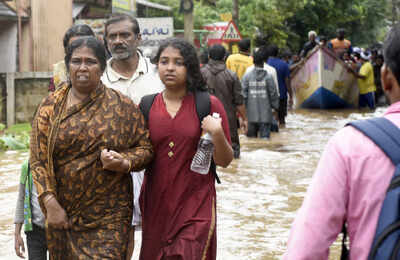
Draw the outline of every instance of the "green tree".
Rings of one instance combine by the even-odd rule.
[[[308,1],[303,8],[299,10],[291,17],[287,19],[287,24],[291,33],[289,38],[289,42],[296,42],[302,45],[307,39],[307,31],[314,30],[320,35],[324,35],[330,38],[336,37],[336,28],[346,28],[346,37],[351,40],[353,45],[367,46],[376,42],[379,37],[381,29],[385,27],[386,22],[385,18],[386,0],[356,0],[352,1],[344,0],[320,0],[318,1]]]
[[[269,43],[274,43],[281,47],[288,47],[294,51],[298,51],[307,39],[307,31],[314,30],[320,35],[324,35],[331,39],[335,37],[337,28],[341,27],[346,29],[348,38],[352,41],[353,45],[368,46],[381,39],[384,31],[391,18],[391,4],[398,1],[378,0],[286,0],[239,0],[240,9],[238,26],[242,36],[254,38],[258,36],[264,39]],[[232,0],[216,0],[216,6],[207,5],[205,0],[194,2],[195,29],[201,29],[205,24],[220,21],[220,13],[232,12]],[[151,0],[155,2],[168,5],[173,8],[174,25],[176,29],[183,29],[183,14],[179,13],[179,0]]]

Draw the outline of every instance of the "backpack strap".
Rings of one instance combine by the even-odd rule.
[[[148,122],[149,116],[149,114],[150,110],[155,98],[158,94],[157,92],[156,94],[152,94],[144,96],[142,98],[140,102],[139,107],[144,117],[146,122]]]
[[[197,91],[194,93],[195,97],[196,110],[200,123],[200,125],[204,117],[205,117],[210,114],[211,110],[211,105],[210,94],[206,91]],[[211,163],[210,168],[213,173],[218,184],[221,184],[221,182],[216,171],[216,165],[213,159],[212,159]]]
[[[204,118],[211,113],[211,105],[210,96],[208,92],[206,91],[196,91],[194,94],[195,98],[196,110],[200,123],[201,123]]]
[[[400,129],[390,121],[387,119],[382,117],[380,118],[375,118],[371,119],[352,122],[348,124],[354,127],[368,137],[390,158],[394,165],[400,164]]]
[[[398,245],[398,233],[396,233],[399,227],[398,215],[399,195],[398,185],[400,178],[400,129],[387,119],[380,117],[382,118],[377,118],[353,122],[348,124],[354,127],[368,137],[389,157],[396,168],[388,188],[387,189],[378,220],[375,235],[370,250],[368,259],[396,259],[399,250]]]
[[[346,244],[347,232],[347,228],[345,223],[344,222],[342,229],[343,236],[342,239],[342,247],[340,260],[349,260],[349,251]]]

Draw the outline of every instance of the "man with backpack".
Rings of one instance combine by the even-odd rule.
[[[399,192],[393,184],[396,176],[400,175],[400,44],[400,25],[395,25],[389,33],[384,45],[384,54],[385,62],[381,71],[383,89],[391,103],[383,117],[354,122],[338,131],[329,141],[321,158],[303,203],[293,224],[288,243],[287,251],[283,259],[328,259],[330,245],[334,242],[345,224],[349,235],[350,243],[350,259],[399,259],[398,248],[399,236],[398,232],[391,233],[390,229],[399,225],[396,221],[399,209]]]
[[[240,146],[238,132],[238,128],[236,112],[238,111],[243,119],[243,126],[246,132],[247,124],[247,120],[245,108],[243,102],[242,89],[240,81],[234,72],[226,68],[224,58],[226,54],[226,50],[222,45],[216,44],[209,49],[209,62],[204,66],[201,69],[202,74],[207,84],[208,89],[211,94],[216,96],[223,104],[228,117],[230,129],[230,134],[235,158],[239,158],[240,154]]]

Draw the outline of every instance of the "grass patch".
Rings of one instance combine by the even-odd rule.
[[[24,133],[29,133],[31,131],[31,127],[30,123],[23,123],[21,124],[17,124],[13,125],[5,130],[5,134],[18,135]]]
[[[21,124],[17,124],[12,126],[8,128],[5,128],[4,125],[0,125],[0,150],[24,150],[29,148],[29,138],[31,129],[31,125],[28,123],[25,123]]]

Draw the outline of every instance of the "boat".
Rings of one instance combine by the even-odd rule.
[[[300,62],[292,72],[291,77],[291,84],[295,97],[295,108],[301,108],[331,109],[342,108],[358,108],[359,91],[355,72],[345,63],[337,57],[332,51],[325,47],[318,46],[310,52],[304,60]]]

